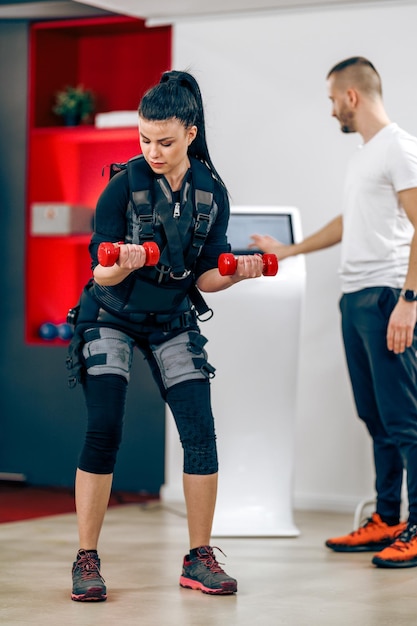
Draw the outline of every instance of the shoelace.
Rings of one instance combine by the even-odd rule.
[[[217,549],[225,556],[226,556],[224,552],[219,548],[215,546],[213,548],[209,546],[204,547],[205,552],[198,550],[197,556],[199,560],[203,562],[206,567],[213,573],[225,573],[224,571],[218,562],[214,554],[213,549]]]
[[[412,540],[417,538],[417,525],[413,525],[406,528],[397,538],[394,543],[389,546],[391,548],[399,551],[403,551],[407,550],[408,545]]]
[[[101,580],[105,582],[103,577],[102,577],[98,566],[93,557],[86,553],[81,555],[77,561],[77,566],[80,570],[82,580],[87,580],[90,578],[97,578],[97,574]]]
[[[379,526],[374,521],[372,517],[367,519],[366,519],[359,528],[351,533],[353,537],[354,536],[363,534],[368,528],[369,525],[375,526]]]

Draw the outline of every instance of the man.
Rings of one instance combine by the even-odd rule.
[[[359,417],[364,421],[373,441],[377,498],[375,511],[362,527],[342,537],[326,540],[327,547],[340,552],[377,551],[372,561],[376,566],[394,568],[417,566],[417,336],[415,332],[417,308],[417,238],[414,231],[417,221],[417,140],[389,120],[383,104],[380,76],[371,62],[362,57],[353,57],[338,63],[328,72],[327,81],[333,116],[340,121],[342,133],[360,133],[364,141],[350,160],[346,177],[343,212],[319,231],[297,244],[285,246],[268,236],[253,235],[253,245],[266,252],[276,253],[279,258],[320,250],[341,242],[341,298],[342,330],[347,363]],[[400,523],[401,487],[404,467],[407,471],[409,514],[408,523]]]

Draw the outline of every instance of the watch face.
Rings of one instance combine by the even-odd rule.
[[[417,299],[417,294],[412,290],[405,290],[404,292],[404,296],[403,296],[405,300],[411,302]]]

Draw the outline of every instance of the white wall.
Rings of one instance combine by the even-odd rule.
[[[295,205],[301,212],[304,234],[311,233],[339,212],[345,164],[361,137],[342,135],[337,121],[330,117],[330,102],[327,98],[325,75],[333,65],[346,57],[360,54],[369,57],[382,75],[387,110],[392,120],[417,135],[417,3],[395,1],[378,6],[347,6],[329,9],[282,11],[260,15],[178,21],[174,31],[174,68],[191,70],[200,83],[206,107],[208,141],[214,162],[229,187],[234,205]],[[300,363],[299,403],[296,430],[295,506],[304,508],[351,511],[362,498],[373,494],[373,466],[370,440],[363,425],[356,417],[346,370],[339,326],[339,282],[337,274],[339,251],[338,247],[307,257],[307,291]]]

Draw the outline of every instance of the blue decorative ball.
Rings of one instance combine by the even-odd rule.
[[[65,340],[69,340],[71,339],[73,335],[73,331],[71,325],[67,323],[62,323],[57,325],[57,332],[60,339]]]
[[[39,331],[39,336],[43,339],[49,341],[54,339],[58,336],[58,332],[57,327],[56,325],[50,322],[45,322],[40,326]]]

